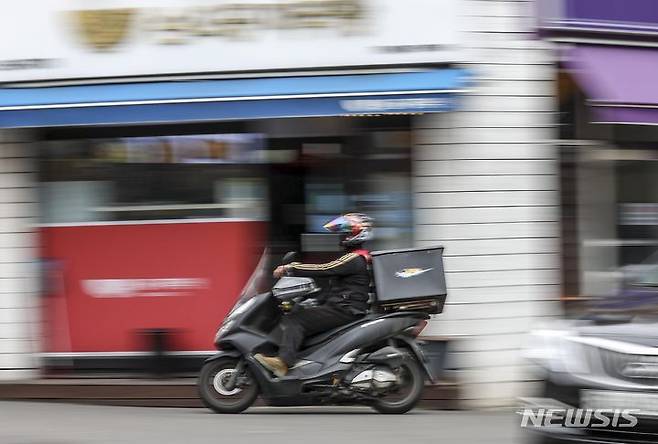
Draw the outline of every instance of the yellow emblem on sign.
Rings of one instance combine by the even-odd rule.
[[[75,16],[79,33],[85,43],[96,50],[103,51],[112,50],[125,39],[135,16],[135,9],[124,8],[119,9],[108,9],[86,10],[74,11]]]

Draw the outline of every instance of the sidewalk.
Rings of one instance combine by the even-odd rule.
[[[0,400],[46,401],[51,402],[63,402],[105,405],[154,407],[201,407],[202,405],[197,395],[196,377],[169,379],[81,378],[59,378],[0,383]],[[427,386],[420,406],[429,409],[444,409],[453,410],[459,408],[458,384],[451,382],[441,382],[432,386]],[[262,401],[257,401],[257,405],[263,405]]]

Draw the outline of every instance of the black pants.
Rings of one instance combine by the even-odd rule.
[[[311,307],[283,316],[280,324],[281,334],[282,332],[279,355],[289,367],[294,365],[296,361],[297,352],[301,346],[305,337],[312,336],[352,322],[361,317],[331,305],[327,304],[315,307]]]

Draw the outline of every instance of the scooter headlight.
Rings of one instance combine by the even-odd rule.
[[[223,324],[218,330],[215,337],[215,344],[222,337],[231,329],[233,322],[234,321],[228,321],[224,323]]]

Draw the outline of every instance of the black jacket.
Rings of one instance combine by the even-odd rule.
[[[331,262],[319,264],[306,264],[295,262],[289,264],[288,269],[293,276],[317,278],[329,278],[329,290],[325,291],[327,303],[341,307],[353,314],[358,315],[365,314],[368,308],[368,295],[370,283],[370,276],[366,259],[359,254],[350,252]]]

